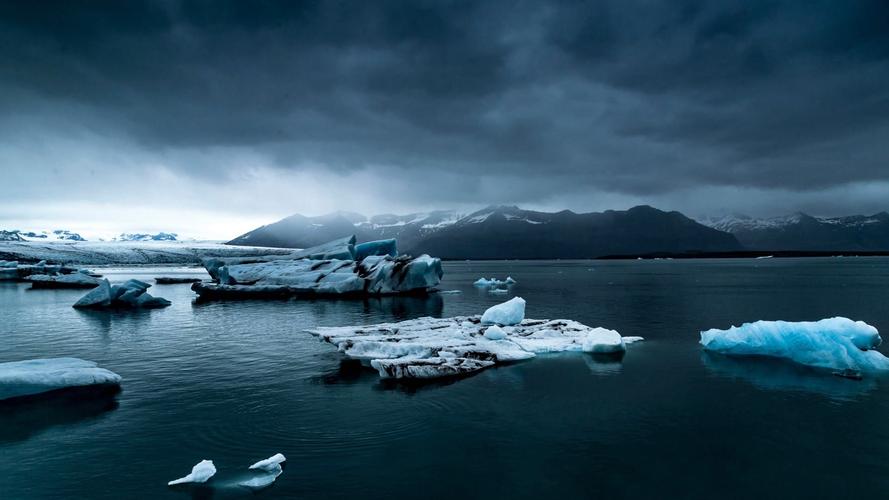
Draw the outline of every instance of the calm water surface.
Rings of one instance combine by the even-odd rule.
[[[858,382],[813,373],[785,364],[702,355],[698,331],[761,319],[812,320],[839,315],[865,321],[889,333],[889,258],[673,261],[446,262],[443,289],[463,292],[427,298],[356,301],[256,301],[197,304],[188,285],[155,285],[150,291],[174,302],[168,309],[139,312],[83,312],[70,307],[83,291],[32,291],[22,284],[0,283],[0,362],[39,357],[73,356],[91,360],[124,376],[123,391],[116,397],[0,409],[0,498],[223,498],[253,495],[230,485],[254,462],[280,451],[289,458],[283,475],[259,496],[274,498],[476,498],[481,497],[548,498],[830,498],[885,497],[889,489],[889,379],[871,378]],[[583,354],[552,355],[488,371],[453,383],[410,388],[382,384],[375,373],[342,362],[335,350],[306,333],[307,328],[479,313],[514,294],[526,298],[528,318],[567,318],[647,338],[631,347],[621,363],[601,363]],[[211,488],[172,490],[165,486],[203,458],[212,459],[219,470]],[[113,282],[175,273],[203,275],[202,269],[101,269]],[[510,295],[491,295],[470,285],[479,276],[517,279]]]

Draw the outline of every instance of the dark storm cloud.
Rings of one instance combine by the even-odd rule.
[[[858,183],[889,182],[889,4],[881,1],[760,2],[738,1],[488,2],[240,2],[3,2],[0,10],[0,104],[8,117],[37,119],[46,130],[80,128],[117,138],[116,147],[168,154],[214,148],[246,148],[265,156],[277,169],[305,169],[308,163],[330,172],[348,173],[371,168],[383,175],[399,175],[413,196],[446,204],[492,193],[460,182],[459,174],[499,176],[513,198],[493,201],[552,202],[554,193],[604,192],[644,198],[706,187],[812,192]],[[239,166],[195,160],[194,154],[171,162],[177,170],[196,178],[223,175]],[[429,176],[444,169],[456,175],[454,182],[428,183]]]

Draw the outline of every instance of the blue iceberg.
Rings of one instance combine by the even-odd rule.
[[[876,328],[862,321],[855,321],[842,317],[836,317],[813,322],[759,321],[724,330],[712,329],[701,332],[701,343],[705,350],[733,356],[764,356],[784,359],[808,366],[838,371],[842,374],[889,370],[889,359],[875,349],[881,344],[881,338]]]

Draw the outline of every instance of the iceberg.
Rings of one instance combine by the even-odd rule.
[[[514,297],[508,301],[488,308],[481,317],[481,322],[487,325],[496,324],[509,326],[518,324],[523,321],[525,313],[525,300],[520,297]]]
[[[181,478],[168,482],[168,486],[191,483],[204,483],[216,474],[216,468],[211,460],[203,460],[194,466],[189,474]]]
[[[613,344],[614,331],[590,327],[571,320],[542,320],[526,319],[512,326],[485,325],[479,315],[466,317],[436,318],[427,317],[400,322],[365,326],[327,327],[313,329],[310,333],[333,345],[346,356],[369,364],[383,379],[420,380],[462,376],[471,374],[495,365],[530,359],[541,353],[562,352],[583,352],[593,348],[595,352],[613,352],[597,346]]]
[[[759,321],[724,330],[712,329],[701,332],[701,343],[705,350],[733,356],[768,356],[792,361],[802,365],[833,370],[841,374],[889,370],[889,359],[875,349],[881,344],[881,338],[877,329],[866,323],[842,317],[835,317],[812,322]]]
[[[387,255],[393,257],[398,256],[396,239],[386,239],[363,243],[355,246],[355,251],[354,260],[361,260],[369,256],[383,256]]]
[[[259,474],[247,480],[242,481],[237,484],[252,490],[257,490],[265,488],[272,484],[283,471],[282,464],[286,459],[283,454],[278,453],[273,456],[255,463],[248,468],[259,473]]]
[[[79,308],[160,308],[170,306],[171,302],[162,298],[153,296],[146,291],[151,285],[142,281],[131,279],[120,285],[111,285],[107,279],[102,279],[96,287],[78,300],[72,307]]]
[[[61,389],[92,386],[119,386],[121,377],[115,373],[103,368],[99,368],[96,363],[76,358],[49,358],[12,362],[0,363],[0,400],[33,395]]]
[[[383,240],[359,245],[362,257],[357,260],[353,236],[294,254],[286,258],[276,256],[270,259],[212,259],[205,262],[205,267],[218,283],[195,283],[191,288],[203,298],[246,298],[351,295],[359,296],[428,293],[440,282],[443,273],[440,260],[424,254],[415,258],[405,255],[391,256],[395,249],[395,240]]]

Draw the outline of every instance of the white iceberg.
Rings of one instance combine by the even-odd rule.
[[[120,285],[112,285],[105,279],[100,282],[98,286],[79,299],[72,307],[79,308],[161,308],[171,305],[170,301],[159,297],[155,297],[145,291],[152,285],[137,280],[131,279]]]
[[[55,390],[77,387],[98,386],[119,386],[121,377],[115,373],[103,368],[99,368],[96,363],[76,358],[49,358],[12,362],[0,363],[0,400],[18,397],[35,395]]]
[[[334,327],[318,328],[310,331],[321,339],[334,345],[346,356],[368,362],[379,374],[381,378],[400,379],[429,379],[467,375],[497,364],[512,362],[533,358],[539,353],[560,352],[580,352],[605,343],[605,338],[616,332],[599,328],[593,328],[571,320],[540,320],[524,319],[520,324],[502,327],[483,324],[479,315],[469,317],[435,318],[426,317],[402,322],[365,326]],[[485,334],[496,327],[494,338],[499,337],[497,330],[504,334],[504,338],[492,340]],[[590,338],[600,339],[599,343],[590,343]]]
[[[523,321],[525,313],[525,307],[526,303],[524,299],[520,297],[514,297],[508,301],[491,307],[486,310],[481,318],[482,323],[488,325],[493,324],[506,325],[506,326],[519,324]]]
[[[259,473],[251,478],[237,483],[241,486],[254,490],[262,489],[271,485],[283,471],[281,464],[286,460],[285,455],[278,453],[273,456],[255,463],[248,468]]]
[[[505,339],[507,335],[503,330],[503,329],[496,325],[491,325],[485,330],[484,335],[485,339],[496,341]]]
[[[803,365],[834,370],[844,373],[889,370],[889,359],[875,349],[881,344],[881,338],[876,328],[861,321],[855,321],[842,317],[837,317],[812,322],[759,321],[724,330],[714,329],[701,332],[701,342],[705,350],[736,356],[766,356],[786,359]]]
[[[216,468],[211,460],[203,460],[192,468],[191,473],[181,478],[168,482],[168,486],[190,483],[204,483],[216,474]]]
[[[490,278],[490,279],[482,277],[473,283],[474,286],[481,287],[498,287],[515,284],[516,282],[512,277],[508,277],[504,280],[500,280],[496,278]]]

